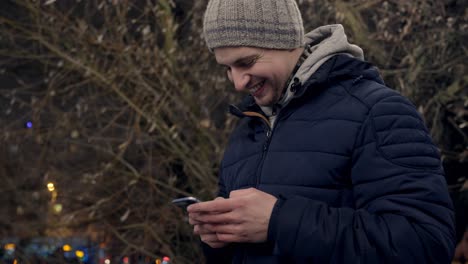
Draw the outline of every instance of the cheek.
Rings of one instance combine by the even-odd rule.
[[[259,71],[259,75],[261,75],[272,81],[276,82],[280,81],[286,77],[286,78],[290,76],[284,76],[287,75],[287,71],[285,69],[283,65],[273,64],[271,65],[269,65],[269,67],[261,69],[261,71]]]

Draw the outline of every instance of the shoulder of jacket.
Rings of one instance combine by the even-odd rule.
[[[391,89],[380,83],[372,82],[362,81],[361,86],[350,90],[354,90],[353,96],[359,100],[368,107],[367,127],[371,129],[377,148],[383,157],[392,162],[399,165],[413,168],[440,169],[440,155],[438,149],[433,143],[429,132],[426,126],[423,118],[413,103],[407,98],[396,91]]]
[[[387,100],[389,98],[393,98],[402,102],[409,103],[411,104],[407,98],[402,95],[397,91],[390,88],[384,84],[373,80],[366,79],[365,77],[359,76],[353,80],[347,82],[349,83],[346,87],[347,92],[352,96],[370,109],[380,102]]]

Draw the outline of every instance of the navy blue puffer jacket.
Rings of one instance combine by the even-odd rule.
[[[336,55],[323,64],[303,85],[295,87],[297,96],[279,113],[273,129],[269,125],[267,120],[251,113],[261,111],[250,96],[240,107],[231,109],[233,113],[241,117],[239,125],[233,133],[222,163],[220,178],[220,196],[228,197],[232,190],[253,187],[278,197],[269,223],[268,242],[260,244],[233,244],[221,252],[232,251],[234,263],[450,263],[455,245],[453,212],[438,151],[432,142],[424,123],[412,103],[395,91],[384,85],[376,69],[367,63],[344,55]]]

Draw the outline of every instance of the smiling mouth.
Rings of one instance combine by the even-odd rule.
[[[262,88],[265,83],[265,80],[257,84],[249,89],[250,92],[254,97],[259,95],[263,90]]]

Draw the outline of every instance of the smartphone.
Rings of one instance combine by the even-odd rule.
[[[179,198],[172,200],[172,203],[184,209],[188,208],[186,207],[188,206],[195,203],[202,202],[198,199],[190,196],[191,197],[185,197]]]

